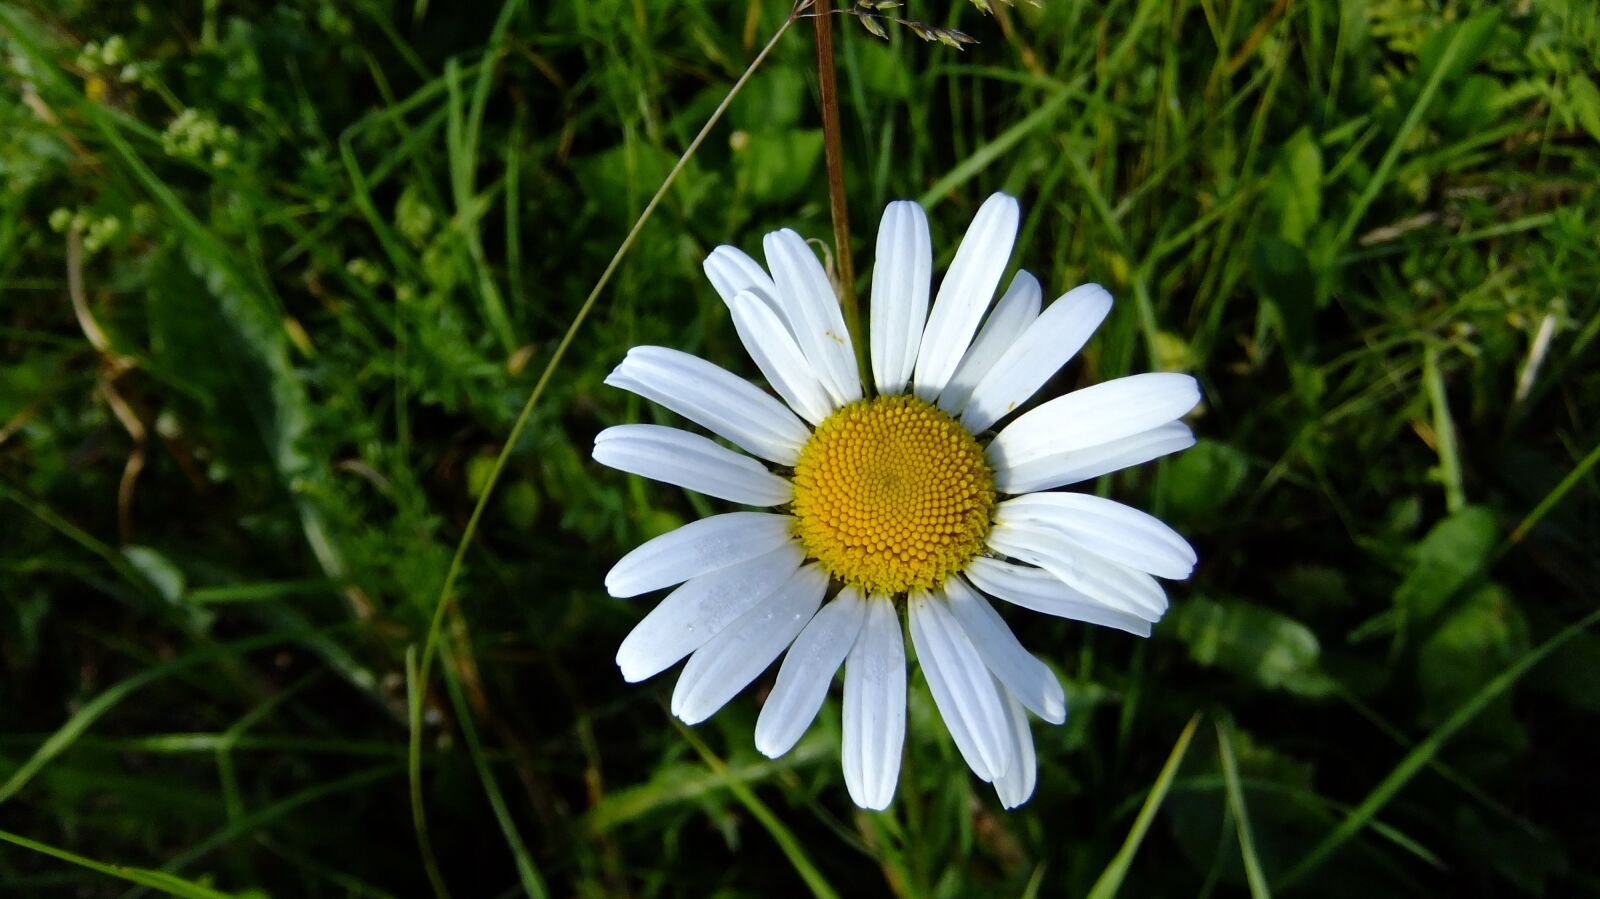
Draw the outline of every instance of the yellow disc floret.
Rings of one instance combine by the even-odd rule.
[[[793,512],[797,522],[797,535],[808,555],[820,561],[834,577],[869,592],[895,594],[914,588],[931,588],[963,568],[981,549],[989,529],[995,498],[991,473],[975,440],[959,423],[933,405],[913,396],[886,396],[845,405],[823,421],[806,444],[795,467]]]

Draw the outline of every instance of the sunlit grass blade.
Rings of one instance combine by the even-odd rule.
[[[1539,502],[1510,533],[1505,542],[1496,552],[1497,557],[1513,545],[1524,540],[1542,518],[1569,493],[1600,460],[1600,443],[1597,443],[1583,459],[1548,493]]]
[[[0,831],[0,840],[25,849],[45,855],[109,876],[185,899],[233,899],[232,894],[222,892],[158,871],[101,862],[6,831]]]
[[[1600,620],[1600,611],[1596,611],[1562,630],[1525,654],[1482,687],[1408,754],[1390,772],[1349,814],[1344,820],[1279,880],[1276,886],[1280,891],[1294,884],[1318,868],[1336,851],[1369,824],[1376,815],[1439,751],[1445,743],[1532,668],[1563,644]]]
[[[755,794],[743,780],[730,776],[729,765],[719,757],[688,727],[673,719],[673,724],[736,798],[761,824],[778,845],[812,893],[818,899],[839,899],[839,895],[828,882],[807,855],[799,840]]]
[[[201,649],[181,658],[147,669],[112,686],[85,703],[0,785],[0,803],[7,801],[23,788],[54,759],[64,752],[100,718],[134,693],[151,684],[211,661],[241,654],[265,647],[288,642],[298,635],[276,633]]]
[[[1088,894],[1089,899],[1111,899],[1120,889],[1134,857],[1171,786],[1174,778],[1188,750],[1201,716],[1197,713],[1190,720],[1180,734],[1126,837],[1122,846],[1098,878]]]
[[[1237,830],[1241,858],[1253,899],[1268,899],[1271,893],[1254,846],[1254,840],[1232,744],[1232,731],[1224,722],[1218,721],[1216,726],[1221,767],[1225,783],[1227,798]]]

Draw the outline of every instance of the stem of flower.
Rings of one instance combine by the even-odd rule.
[[[842,313],[851,338],[864,383],[868,381],[866,347],[862,338],[850,241],[849,220],[844,179],[842,142],[835,68],[831,0],[816,0],[813,7],[826,167],[829,187],[829,200],[834,233],[835,262]]]

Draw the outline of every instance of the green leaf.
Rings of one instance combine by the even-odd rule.
[[[1510,593],[1498,585],[1485,584],[1452,606],[1437,628],[1425,638],[1418,648],[1418,681],[1422,703],[1422,720],[1436,723],[1528,649],[1527,626]],[[1497,733],[1514,734],[1520,729],[1508,714],[1493,722]]]
[[[1206,518],[1226,507],[1238,493],[1249,475],[1249,461],[1243,453],[1228,444],[1202,438],[1195,446],[1172,460],[1170,475],[1163,483],[1165,505],[1174,519],[1192,521]]]
[[[1591,79],[1581,72],[1574,72],[1568,81],[1566,93],[1567,109],[1577,121],[1596,141],[1600,141],[1600,91]]]
[[[1286,241],[1304,248],[1309,230],[1319,222],[1321,213],[1321,186],[1324,170],[1321,150],[1308,128],[1300,128],[1284,145],[1279,153],[1265,199],[1277,222],[1277,235]]]
[[[1440,125],[1453,134],[1468,135],[1488,127],[1496,118],[1504,91],[1498,79],[1488,75],[1478,74],[1466,78],[1454,91],[1445,107],[1441,110]]]
[[[640,141],[630,141],[575,162],[578,181],[589,205],[603,215],[624,219],[643,207],[650,197],[651,191],[664,180],[674,165],[674,157],[660,147]],[[686,170],[680,177],[679,190],[685,190],[691,173]]]
[[[1196,597],[1175,605],[1157,632],[1186,644],[1190,658],[1202,666],[1222,668],[1264,687],[1307,696],[1327,695],[1331,685],[1319,666],[1320,645],[1315,635],[1303,624],[1269,609],[1238,601],[1216,601]]]
[[[1433,33],[1424,43],[1419,53],[1418,83],[1425,82],[1440,68],[1440,77],[1447,83],[1463,76],[1475,66],[1493,46],[1499,23],[1499,12],[1491,9],[1476,14],[1462,21],[1450,24]],[[1453,56],[1445,51],[1459,36],[1460,42]]]
[[[1419,542],[1412,554],[1411,567],[1394,595],[1396,609],[1413,622],[1430,619],[1441,611],[1446,601],[1479,575],[1487,564],[1498,534],[1498,524],[1493,513],[1482,506],[1469,506],[1440,522]]]
[[[803,116],[810,108],[807,83],[800,69],[790,66],[776,66],[752,77],[728,112],[733,129],[754,133],[782,133],[792,131],[801,121]]]
[[[821,130],[797,130],[784,132],[760,132],[748,134],[735,158],[740,183],[757,203],[779,203],[797,199],[810,188],[823,150],[823,135]]]

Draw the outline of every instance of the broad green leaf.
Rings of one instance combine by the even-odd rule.
[[[810,189],[823,151],[823,136],[820,130],[752,132],[746,135],[735,155],[736,167],[740,184],[757,203],[780,203],[795,200]]]
[[[1193,598],[1174,604],[1157,632],[1186,644],[1190,658],[1198,664],[1230,671],[1263,687],[1283,690],[1305,696],[1327,695],[1331,686],[1318,666],[1320,647],[1317,638],[1304,624],[1268,609],[1243,602]]]
[[[1249,476],[1249,462],[1245,455],[1227,444],[1212,440],[1202,439],[1192,448],[1179,455],[1170,462],[1170,476],[1163,481],[1165,505],[1174,519],[1191,521],[1203,519],[1225,508],[1233,499]]]
[[[1451,605],[1436,628],[1418,646],[1418,674],[1424,721],[1437,722],[1527,650],[1528,640],[1527,626],[1510,593],[1498,585],[1484,584]],[[1516,729],[1516,723],[1507,716],[1493,722],[1496,731],[1503,734]]]
[[[1410,562],[1410,568],[1394,595],[1395,607],[1412,622],[1424,621],[1439,613],[1447,600],[1484,570],[1498,535],[1499,528],[1494,513],[1482,506],[1470,506],[1436,524],[1414,549]]]

